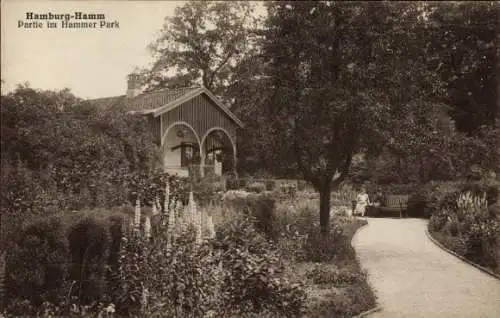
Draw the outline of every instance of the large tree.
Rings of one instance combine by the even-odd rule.
[[[270,65],[268,71],[274,92],[267,104],[267,124],[261,131],[261,141],[279,154],[282,164],[294,160],[303,175],[320,192],[320,222],[323,232],[329,232],[330,193],[347,175],[353,156],[359,151],[378,150],[388,141],[392,131],[387,126],[395,121],[404,119],[406,106],[424,106],[428,109],[441,108],[434,102],[442,91],[441,82],[433,73],[429,63],[433,56],[426,54],[425,39],[420,38],[417,31],[426,25],[422,7],[418,3],[362,2],[276,2],[268,4],[268,33],[264,47],[264,53],[269,59]]]
[[[426,18],[424,27],[415,28],[415,33],[420,40],[420,46],[425,48],[424,53],[428,56],[427,67],[446,84],[446,89],[436,97],[449,106],[445,108],[428,107],[424,104],[402,104],[404,109],[403,118],[394,118],[389,126],[392,130],[386,150],[393,162],[391,166],[395,178],[385,178],[389,180],[396,180],[400,182],[419,182],[424,183],[431,180],[463,178],[471,165],[478,165],[485,169],[495,169],[496,162],[494,149],[498,147],[498,138],[494,137],[498,132],[494,123],[498,116],[495,68],[498,63],[495,53],[495,41],[498,36],[498,4],[490,2],[474,3],[443,2],[422,5]]]
[[[456,122],[457,129],[470,134],[479,130],[482,125],[494,126],[499,115],[497,102],[498,68],[498,41],[500,34],[500,6],[498,1],[486,1],[470,2],[445,1],[426,4],[429,11],[429,27],[427,31],[432,31],[433,38],[429,43],[429,50],[439,56],[441,64],[437,72],[448,85],[445,101],[451,105],[450,113]]]
[[[161,34],[150,46],[155,56],[155,62],[152,68],[144,72],[148,89],[183,86],[197,84],[202,84],[217,95],[230,102],[234,101],[231,96],[227,96],[227,90],[232,87],[246,75],[245,68],[248,64],[248,60],[257,48],[255,32],[258,20],[255,14],[255,4],[244,1],[190,1],[175,9],[174,16],[166,18]]]

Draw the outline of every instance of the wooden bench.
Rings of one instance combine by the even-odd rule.
[[[387,196],[386,196],[383,203],[380,207],[380,212],[399,212],[399,217],[402,218],[403,214],[406,214],[406,212],[409,196],[407,195],[389,195]]]

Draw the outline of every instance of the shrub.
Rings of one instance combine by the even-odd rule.
[[[385,186],[384,193],[388,193],[392,195],[407,195],[415,192],[415,190],[419,188],[414,184],[402,184],[392,183],[390,184]]]
[[[466,257],[479,264],[492,268],[496,268],[498,265],[498,252],[500,241],[500,223],[498,219],[492,220],[485,219],[481,220],[476,220],[470,226],[464,234],[464,237],[467,248],[465,255]]]
[[[0,184],[1,189],[0,194],[0,205],[2,208],[2,219],[0,223],[0,239],[5,248],[13,241],[12,238],[19,232],[24,221],[35,216],[51,214],[59,209],[59,207],[64,206],[63,200],[58,201],[59,197],[54,192],[53,183],[49,180],[45,180],[47,176],[45,172],[32,171],[23,164],[19,162],[15,163],[10,162],[2,158],[1,165],[2,170]]]
[[[222,277],[215,258],[211,252],[211,246],[205,243],[200,246],[196,244],[193,228],[189,228],[178,236],[169,248],[166,244],[167,240],[160,239],[152,243],[141,237],[133,236],[125,240],[121,250],[120,267],[117,275],[119,279],[119,287],[113,291],[113,300],[119,315],[126,315],[182,317],[191,316],[198,317],[209,311],[220,311],[226,309],[222,304],[222,295],[219,290]]]
[[[250,192],[261,193],[265,191],[266,191],[266,184],[261,182],[252,182],[246,186],[246,190]]]
[[[119,315],[132,315],[182,317],[217,316],[241,316],[247,313],[271,312],[275,315],[298,316],[303,309],[305,293],[298,285],[291,284],[284,275],[278,252],[265,238],[254,229],[255,220],[249,216],[241,215],[234,220],[228,222],[220,227],[214,240],[197,244],[193,229],[189,228],[173,241],[170,248],[163,237],[151,243],[136,235],[125,240],[121,250],[120,265],[117,275],[120,279],[119,287],[114,290],[112,298]]]
[[[276,232],[279,237],[278,243],[283,256],[289,259],[304,259],[304,245],[308,235],[317,224],[317,202],[312,200],[305,199],[296,202],[284,201],[277,205],[276,218]]]
[[[331,204],[334,205],[338,205],[351,207],[352,205],[352,201],[355,200],[358,193],[351,185],[347,184],[346,185],[342,185],[337,191],[332,192],[331,197]]]
[[[217,193],[223,190],[221,185],[217,178],[210,177],[201,178],[200,181],[194,184],[193,191],[194,197],[197,203],[201,206],[205,206],[209,204],[215,200]],[[185,192],[189,192],[190,189],[185,188]]]
[[[430,218],[429,227],[433,232],[440,231],[436,234],[438,239],[444,244],[456,252],[477,263],[494,269],[498,266],[500,237],[500,222],[495,213],[494,208],[488,207],[486,196],[486,192],[475,192],[482,193],[481,197],[473,196],[471,192],[461,193],[454,205],[454,209],[448,209],[444,208],[440,213],[436,213]],[[450,199],[451,195],[449,195],[441,202],[442,206],[453,206]]]
[[[324,300],[316,304],[310,309],[311,317],[353,317],[374,307],[376,303],[376,298],[369,285],[365,282],[361,283],[355,284],[346,287],[342,293],[334,292],[325,295]]]
[[[302,180],[298,180],[297,183],[297,190],[299,191],[303,191],[305,190],[307,185],[307,181]]]
[[[105,225],[88,216],[83,219],[68,230],[68,239],[72,265],[71,267],[70,278],[77,283],[74,289],[74,294],[85,303],[89,303],[100,298],[104,290],[103,282],[104,278],[105,263],[109,241],[108,233]]]
[[[283,183],[285,184],[281,184],[280,189],[283,194],[290,199],[294,199],[296,197],[297,191],[297,185],[293,183]]]
[[[240,189],[244,189],[246,186],[248,182],[248,180],[244,179],[238,179],[238,188]]]
[[[443,208],[454,210],[456,209],[456,200],[460,193],[463,186],[463,182],[431,182],[423,187],[427,190],[428,196],[428,200],[427,204],[429,215],[440,212]]]
[[[284,269],[279,257],[278,250],[254,229],[255,219],[250,216],[242,216],[219,228],[215,242],[216,249],[222,252],[222,262],[227,274],[224,281],[225,295],[229,296],[229,306],[236,309],[236,314],[240,315],[246,313],[268,311],[282,316],[286,315],[291,317],[300,316],[304,309],[305,293],[299,284],[291,284],[284,274]]]
[[[326,266],[322,264],[317,264],[312,270],[307,273],[306,277],[311,280],[314,284],[323,285],[332,285],[338,287],[348,284],[353,284],[357,282],[362,282],[366,277],[362,275],[355,269],[345,268],[339,269],[335,267],[330,265]]]
[[[333,260],[336,255],[344,254],[349,251],[345,249],[345,243],[342,239],[342,227],[338,224],[332,223],[330,232],[326,234],[322,233],[319,226],[315,226],[311,228],[304,245],[303,250],[303,261],[322,262],[328,262]]]
[[[111,224],[109,228],[110,236],[110,245],[109,252],[108,265],[114,267],[118,267],[118,261],[121,243],[124,233],[123,229],[124,225],[124,216],[111,216],[110,219]]]
[[[409,217],[415,217],[426,218],[430,217],[429,204],[431,194],[425,189],[421,189],[416,192],[410,195],[407,205],[407,213]]]
[[[7,295],[9,295],[10,301],[15,302],[13,299],[26,300],[33,305],[37,306],[45,301],[58,302],[66,275],[67,271],[67,249],[61,224],[57,219],[53,218],[48,220],[37,221],[26,226],[15,238],[13,246],[7,254],[6,265],[6,283]],[[23,315],[28,313],[21,312],[16,315]]]
[[[225,188],[228,190],[235,190],[239,189],[239,182],[235,175],[231,173],[226,175],[226,184]]]
[[[488,207],[488,212],[489,218],[493,219],[498,218],[500,217],[500,204],[498,201],[497,203]]]
[[[266,188],[266,191],[273,191],[275,188],[275,181],[273,180],[266,180],[265,184]]]
[[[460,221],[459,221],[457,216],[456,215],[452,215],[448,220],[446,226],[448,233],[452,236],[457,236],[459,233]]]
[[[225,206],[247,215],[253,216],[255,220],[255,226],[257,230],[264,234],[269,238],[276,238],[279,232],[276,229],[275,202],[274,198],[267,194],[254,194],[244,193],[244,195],[240,195],[230,196],[229,194],[225,196],[224,202]]]
[[[479,197],[481,197],[485,194],[488,205],[493,205],[498,202],[500,187],[500,182],[493,180],[484,180],[476,182],[470,182],[466,184],[462,187],[461,192],[471,192],[472,195]]]
[[[432,231],[440,231],[446,224],[449,213],[445,210],[442,211],[438,213],[434,213],[430,218],[429,223],[429,229]]]

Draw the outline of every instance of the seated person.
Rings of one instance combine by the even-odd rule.
[[[368,206],[370,205],[370,200],[365,188],[363,186],[361,189],[361,193],[358,194],[355,204],[356,204],[354,212],[355,215],[360,215],[364,217]]]
[[[378,215],[380,211],[380,206],[382,205],[384,198],[381,190],[379,188],[375,193],[374,198],[372,202],[368,208],[369,212],[368,213],[373,216],[376,215]]]
[[[374,207],[378,208],[382,205],[383,199],[383,194],[381,190],[379,189],[377,189],[377,190],[374,197],[373,204]]]

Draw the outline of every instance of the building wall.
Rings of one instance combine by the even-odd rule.
[[[163,161],[165,169],[181,169],[181,148],[178,148],[172,151],[172,147],[175,147],[179,145],[183,142],[187,142],[198,143],[197,139],[193,131],[184,125],[180,124],[174,126],[170,128],[164,140],[163,149],[163,155],[164,153]],[[177,132],[181,128],[187,132],[183,138],[177,136]]]
[[[224,113],[206,96],[202,94],[184,103],[176,108],[161,115],[160,127],[162,131],[160,135],[163,135],[168,127],[173,123],[181,121],[184,121],[190,124],[194,129],[198,135],[201,141],[210,129],[217,127],[223,128],[227,132],[234,144],[236,141],[236,135],[237,125]]]
[[[229,138],[233,151],[236,151],[237,124],[226,114],[209,98],[206,95],[202,94],[157,117],[149,116],[148,120],[156,142],[163,149],[164,157],[163,161],[165,170],[175,170],[183,174],[188,172],[181,168],[181,149],[171,150],[172,147],[179,145],[182,141],[176,134],[176,128],[168,129],[175,123],[184,122],[190,125],[194,130],[183,141],[190,142],[204,142],[207,135],[211,131],[216,127],[225,131]],[[208,138],[203,150],[211,149],[212,141]],[[221,163],[217,163],[216,171],[220,174],[222,169]]]

